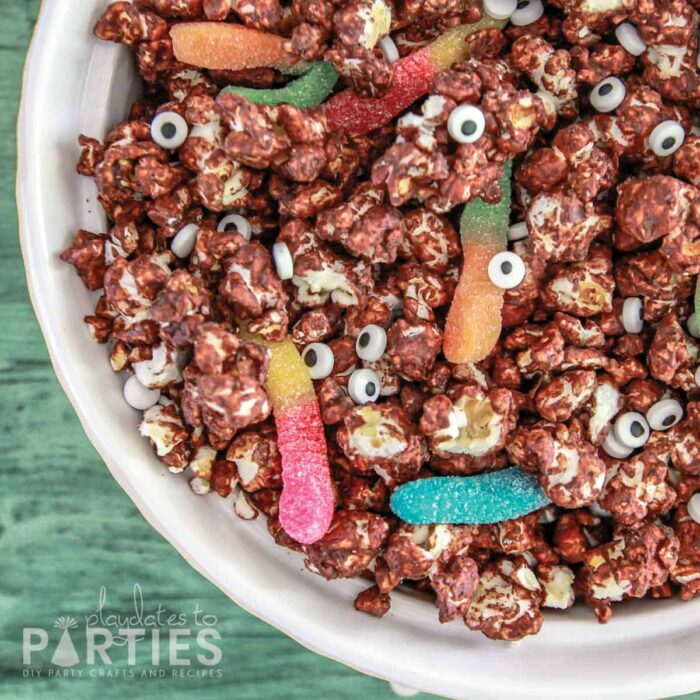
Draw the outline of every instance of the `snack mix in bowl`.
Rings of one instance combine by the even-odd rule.
[[[254,520],[262,512],[276,544],[302,553],[308,569],[326,578],[359,577],[368,583],[355,602],[357,610],[379,617],[388,612],[393,589],[406,583],[434,599],[441,623],[458,618],[490,638],[513,641],[540,631],[544,608],[568,609],[580,598],[606,623],[616,602],[632,598],[692,598],[700,593],[700,129],[691,116],[700,105],[697,11],[685,0],[484,0],[252,0],[138,0],[107,5],[94,30],[97,38],[129,46],[144,84],[143,96],[103,140],[82,134],[78,173],[93,178],[110,225],[106,233],[81,230],[61,256],[100,297],[86,323],[95,341],[108,346],[111,367],[125,376],[124,399],[143,414],[139,430],[169,471],[186,475],[194,494],[230,498],[237,517]]]

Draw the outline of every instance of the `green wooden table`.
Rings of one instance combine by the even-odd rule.
[[[235,606],[223,594],[196,573],[145,521],[115,482],[88,441],[55,378],[28,299],[17,238],[14,197],[15,123],[24,57],[40,0],[0,0],[0,309],[0,456],[0,678],[0,698],[115,698],[130,694],[143,698],[164,697],[232,698],[236,700],[337,698],[394,698],[387,685],[315,655]],[[106,611],[123,615],[134,615],[134,585],[139,584],[146,612],[160,605],[172,613],[191,615],[195,605],[218,618],[222,659],[213,677],[130,677],[125,660],[115,663],[112,677],[93,677],[83,665],[83,676],[23,677],[22,628],[48,628],[53,643],[61,634],[51,626],[56,617],[71,616],[81,621],[97,607],[100,587],[107,587]],[[77,649],[84,649],[85,633],[78,629],[69,631]],[[51,656],[35,656],[46,663]]]

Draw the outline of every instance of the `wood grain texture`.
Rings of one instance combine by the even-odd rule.
[[[119,698],[129,694],[144,698],[230,698],[234,700],[350,698],[392,698],[387,685],[317,656],[241,610],[193,570],[145,521],[114,481],[85,436],[52,371],[27,295],[17,239],[14,197],[15,123],[23,62],[39,0],[0,0],[0,226],[0,391],[3,401],[0,417],[0,665],[0,698]],[[221,678],[96,678],[22,678],[21,628],[33,626],[49,628],[56,617],[72,615],[80,621],[95,608],[100,587],[107,586],[109,612],[133,615],[133,586],[137,583],[142,587],[146,611],[160,604],[172,612],[191,614],[195,604],[217,617],[223,655]],[[83,648],[84,635],[77,629],[72,635],[78,649]],[[123,660],[115,665],[117,671],[127,669]]]

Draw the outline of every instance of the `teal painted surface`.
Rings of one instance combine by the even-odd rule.
[[[245,700],[387,698],[394,697],[385,684],[313,654],[235,606],[197,573],[147,524],[114,481],[87,440],[54,377],[28,298],[19,256],[14,203],[15,122],[23,61],[39,0],[0,0],[0,215],[0,456],[0,699],[54,698],[75,700],[132,696],[178,700],[187,697]],[[103,615],[134,616],[133,590],[138,583],[143,595],[143,617],[160,605],[169,613],[185,615],[192,628],[195,604],[207,614],[216,616],[222,654],[221,677],[174,677],[168,665],[166,678],[139,678],[138,673],[149,664],[136,664],[136,677],[131,679],[123,650],[115,655],[114,678],[92,676],[84,662],[72,668],[74,677],[23,678],[21,639],[23,627],[47,628],[51,644],[37,656],[34,666],[46,669],[62,631],[51,627],[59,616],[73,616],[84,628],[85,616],[95,612],[101,586],[107,587]],[[68,629],[78,654],[84,658],[85,636],[81,629]]]

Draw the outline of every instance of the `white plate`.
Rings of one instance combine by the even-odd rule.
[[[69,266],[60,262],[57,254],[69,244],[76,229],[103,230],[104,218],[96,202],[94,183],[75,174],[78,133],[102,137],[109,126],[123,117],[137,86],[127,50],[94,40],[91,29],[107,0],[46,0],[27,63],[19,130],[18,201],[23,252],[31,295],[57,374],[91,440],[122,487],[153,526],[176,547],[187,561],[241,606],[313,650],[372,675],[445,696],[480,698],[611,698],[637,700],[690,692],[700,688],[700,602],[658,601],[619,605],[610,624],[601,626],[584,606],[565,614],[547,614],[542,633],[515,646],[492,642],[457,623],[439,626],[435,609],[423,600],[402,592],[394,593],[392,611],[381,621],[353,611],[353,598],[366,585],[356,580],[330,583],[304,570],[300,557],[276,546],[267,534],[263,518],[249,524],[234,517],[230,501],[193,495],[184,480],[166,473],[137,432],[138,416],[121,398],[121,379],[110,370],[105,348],[91,342],[81,318],[92,311],[95,301]]]

